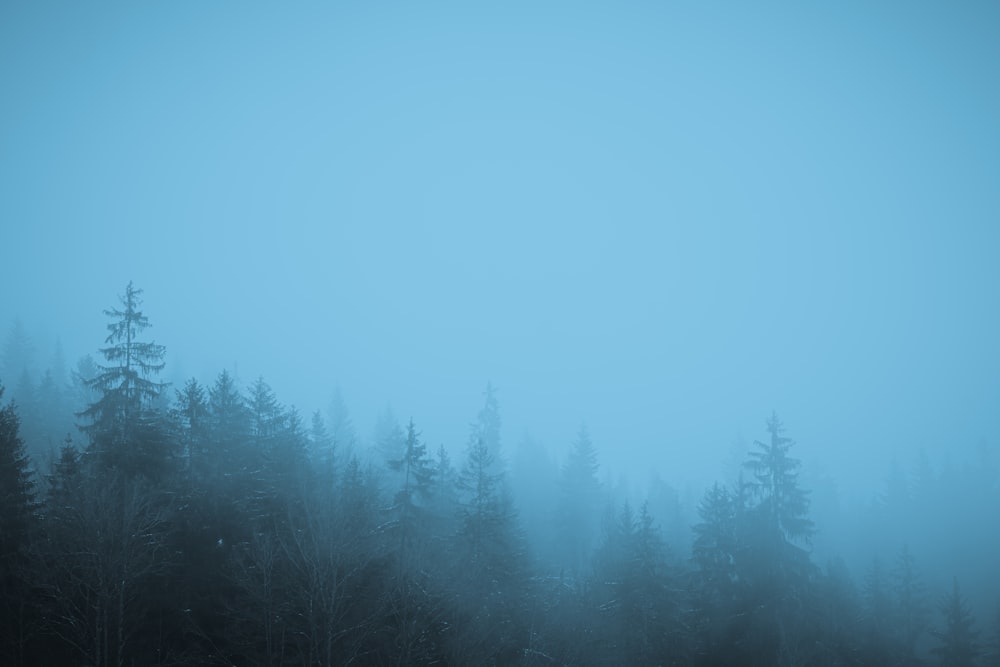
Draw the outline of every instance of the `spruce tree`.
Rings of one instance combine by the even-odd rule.
[[[768,528],[773,534],[788,542],[807,540],[812,532],[812,523],[807,516],[809,504],[807,495],[797,484],[800,461],[789,456],[789,450],[793,443],[791,439],[783,436],[784,426],[774,411],[766,423],[770,439],[766,442],[754,441],[757,451],[750,451],[750,460],[744,465],[753,472],[755,481],[751,483],[759,502],[758,509]]]
[[[936,656],[943,667],[974,667],[980,654],[980,648],[978,644],[979,631],[975,627],[975,620],[960,589],[957,578],[953,582],[952,592],[942,600],[939,608],[944,619],[944,629],[931,633],[939,642],[938,646],[931,649],[931,653]]]
[[[907,545],[903,545],[892,573],[893,584],[895,621],[893,625],[900,644],[904,660],[911,662],[915,659],[917,641],[927,628],[927,603],[925,591],[913,557]]]
[[[140,335],[150,326],[148,318],[140,309],[142,292],[130,282],[121,298],[121,307],[103,311],[112,320],[107,326],[109,333],[105,340],[107,346],[100,350],[107,364],[98,366],[97,376],[86,379],[85,385],[99,395],[80,415],[90,421],[81,428],[90,435],[92,449],[105,464],[122,468],[129,473],[139,472],[150,473],[149,467],[161,463],[165,452],[156,450],[164,445],[163,434],[158,432],[157,418],[151,409],[167,385],[154,379],[164,368],[165,346],[141,340]]]
[[[415,541],[422,530],[426,530],[427,525],[426,516],[428,502],[431,496],[434,473],[434,469],[425,445],[419,439],[412,417],[408,424],[403,454],[400,458],[388,460],[388,466],[401,477],[401,485],[395,493],[393,507],[394,523],[399,539],[397,556],[401,573],[408,569]]]
[[[31,532],[37,510],[35,484],[19,432],[20,422],[14,403],[0,408],[0,663],[16,665],[24,664],[26,644],[36,627],[30,578],[27,574],[29,560],[28,551]],[[3,398],[4,388],[0,384],[0,402]]]
[[[600,483],[597,478],[598,465],[596,452],[585,425],[580,430],[562,470],[560,485],[560,497],[556,512],[555,536],[558,541],[556,551],[560,557],[563,566],[570,574],[580,575],[588,562],[597,537],[600,497]]]
[[[17,558],[22,556],[27,545],[30,528],[36,508],[35,485],[30,466],[19,431],[20,421],[15,405],[10,403],[0,409],[0,509],[0,572],[7,572]],[[0,400],[3,400],[4,388],[0,384]]]

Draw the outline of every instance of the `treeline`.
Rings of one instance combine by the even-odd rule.
[[[243,390],[225,370],[207,387],[192,379],[174,390],[159,381],[166,349],[142,337],[150,322],[141,310],[141,291],[129,284],[119,306],[111,309],[103,363],[77,375],[75,390],[82,403],[49,427],[76,420],[83,430],[63,443],[51,464],[33,466],[25,451],[18,404],[7,403],[0,412],[0,600],[0,663],[14,665],[285,665],[410,664],[833,665],[1000,664],[1000,615],[991,629],[978,625],[956,581],[944,597],[929,594],[913,556],[905,547],[890,565],[875,564],[858,585],[839,562],[817,565],[809,553],[809,497],[798,481],[799,464],[776,414],[767,419],[767,437],[754,443],[738,484],[710,488],[697,509],[698,517],[682,548],[649,504],[614,496],[600,481],[597,450],[582,429],[562,467],[501,459],[500,412],[495,392],[489,387],[460,460],[452,461],[444,447],[430,452],[413,420],[403,427],[386,414],[370,451],[360,449],[346,420],[302,415],[282,405],[263,378]]]

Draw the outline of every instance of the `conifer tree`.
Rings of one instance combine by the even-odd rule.
[[[208,405],[207,398],[204,388],[192,377],[185,384],[182,390],[176,391],[174,413],[179,422],[182,448],[182,454],[192,470],[200,472],[204,466],[206,439],[208,428]]]
[[[939,608],[944,619],[944,629],[931,633],[939,642],[938,646],[931,649],[931,653],[937,657],[941,665],[948,667],[974,667],[980,654],[980,648],[978,644],[979,631],[975,627],[975,620],[960,589],[957,578],[953,582],[952,592],[942,600]]]
[[[928,626],[926,594],[912,555],[907,545],[903,545],[892,573],[894,599],[895,633],[899,640],[904,660],[909,661],[915,660],[917,642]]]
[[[156,433],[155,416],[150,412],[154,401],[159,398],[166,384],[153,379],[164,367],[165,348],[153,342],[141,341],[140,336],[151,324],[140,308],[142,291],[130,282],[121,298],[121,307],[103,311],[112,320],[107,326],[109,333],[104,342],[108,345],[100,351],[108,365],[99,365],[97,376],[86,379],[86,386],[98,392],[98,398],[79,415],[90,421],[82,428],[91,436],[91,445],[104,463],[124,468],[129,472],[152,472],[147,468],[158,463],[155,459],[164,457],[164,451],[154,451],[164,444],[160,434]]]
[[[16,665],[25,664],[25,650],[27,641],[34,630],[34,607],[28,570],[30,538],[37,510],[35,483],[19,432],[20,421],[14,403],[0,407],[0,663]],[[3,398],[4,388],[0,384],[0,402]]]
[[[26,546],[30,524],[35,510],[35,482],[32,477],[29,461],[19,434],[20,422],[15,405],[11,403],[0,408],[0,509],[0,560],[5,562],[14,556]],[[0,384],[0,402],[3,398],[4,388]]]
[[[425,445],[419,439],[412,417],[408,424],[403,454],[400,458],[388,460],[389,467],[401,477],[401,485],[394,495],[393,513],[395,517],[395,526],[399,535],[398,558],[401,571],[405,571],[409,565],[409,557],[421,528],[426,528],[425,513],[432,491],[434,470]]]
[[[556,550],[567,572],[576,575],[581,574],[588,561],[597,538],[600,495],[600,483],[597,478],[598,465],[596,453],[585,425],[580,430],[562,470],[560,485],[560,497],[556,512],[556,526],[555,535],[558,542]]]
[[[787,541],[807,540],[812,532],[812,523],[807,517],[809,502],[806,494],[797,484],[800,461],[787,455],[793,443],[791,439],[783,436],[784,426],[774,411],[766,424],[770,437],[768,442],[754,441],[757,451],[750,452],[750,460],[745,464],[752,472],[756,481],[751,483],[759,502],[758,509],[768,528],[776,535]]]

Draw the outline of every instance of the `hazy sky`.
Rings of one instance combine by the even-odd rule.
[[[32,1],[0,5],[0,311],[4,335],[16,315],[40,337],[60,335],[71,361],[103,344],[105,317],[130,279],[144,289],[152,336],[168,348],[168,378],[194,376],[206,382],[235,363],[245,384],[262,374],[282,399],[308,412],[325,405],[338,384],[363,436],[388,401],[402,420],[412,415],[430,443],[462,447],[488,379],[498,386],[508,451],[527,428],[557,455],[564,454],[582,420],[588,423],[602,459],[658,466],[672,482],[718,476],[734,439],[762,437],[766,414],[777,408],[808,465],[826,465],[845,484],[878,482],[890,454],[997,443],[1000,425],[1000,5],[992,2],[724,3],[695,2],[91,3]],[[884,451],[873,470],[855,457]]]

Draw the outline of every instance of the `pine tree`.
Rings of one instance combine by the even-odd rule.
[[[466,452],[466,458],[458,476],[457,485],[459,492],[459,528],[455,539],[453,595],[464,618],[463,631],[452,640],[449,659],[457,664],[510,664],[513,660],[512,652],[522,645],[520,620],[523,615],[522,607],[525,582],[524,546],[508,492],[504,483],[504,474],[498,471],[495,459],[480,431],[474,428]]]
[[[326,412],[328,430],[331,436],[333,446],[344,455],[353,452],[357,442],[357,434],[346,403],[338,386],[334,390]]]
[[[208,392],[209,451],[207,455],[210,462],[209,466],[215,476],[221,476],[224,470],[232,473],[245,472],[251,464],[247,442],[250,430],[248,410],[232,376],[224,369],[217,377],[215,382]]]
[[[913,558],[907,545],[903,545],[892,573],[894,601],[894,613],[895,621],[893,625],[900,644],[904,661],[911,662],[915,660],[916,644],[927,628],[928,614],[926,594]]]
[[[327,427],[321,411],[317,410],[312,413],[309,433],[310,453],[312,459],[317,466],[322,483],[329,485],[333,484],[336,472],[336,444]]]
[[[797,484],[799,460],[787,456],[793,441],[782,435],[784,428],[775,412],[767,421],[767,429],[771,439],[766,443],[759,441],[753,442],[759,451],[750,452],[751,459],[744,465],[753,472],[755,480],[752,485],[759,501],[758,507],[769,529],[786,541],[808,540],[812,532],[812,523],[807,517],[809,502],[806,494]]]
[[[560,488],[560,498],[556,513],[557,524],[555,533],[558,543],[556,551],[568,573],[580,575],[589,559],[597,537],[600,496],[600,484],[597,478],[598,465],[596,453],[585,425],[580,430],[562,470]]]
[[[485,390],[485,403],[478,413],[476,421],[472,425],[472,438],[481,439],[493,459],[492,472],[500,472],[505,468],[501,444],[501,430],[502,422],[500,414],[496,388],[489,382]]]
[[[974,667],[981,652],[978,643],[979,631],[975,629],[975,620],[960,590],[957,578],[954,578],[952,592],[941,601],[940,610],[944,618],[944,629],[940,631],[933,631],[932,635],[939,640],[939,645],[931,649],[931,653],[938,657],[940,664],[947,667]]]
[[[30,538],[37,511],[35,483],[19,432],[20,421],[14,403],[0,407],[0,660],[7,664],[19,665],[25,663],[25,648],[28,640],[35,630],[33,598],[28,570]],[[3,398],[4,388],[0,384],[0,402]]]
[[[737,580],[738,547],[737,526],[740,510],[734,497],[726,488],[716,483],[706,493],[698,509],[701,521],[694,526],[695,538],[692,550],[693,558],[698,567],[707,592],[714,598],[725,599],[731,596],[733,587]]]
[[[201,472],[204,466],[206,439],[208,428],[208,407],[207,398],[204,388],[192,377],[185,384],[182,390],[176,391],[174,414],[179,422],[181,436],[182,454],[193,473]]]
[[[864,630],[865,630],[864,645],[868,659],[881,664],[890,664],[901,650],[894,638],[892,622],[893,618],[893,602],[889,579],[881,560],[875,558],[866,574],[862,591]]]
[[[161,433],[157,433],[156,417],[152,412],[153,404],[167,385],[153,379],[164,367],[165,348],[153,342],[144,342],[139,339],[140,334],[150,326],[148,319],[140,309],[142,291],[129,282],[121,299],[122,307],[105,310],[104,314],[113,320],[107,326],[109,333],[105,341],[108,346],[99,350],[109,365],[98,365],[98,375],[86,380],[86,386],[99,392],[99,397],[79,415],[91,421],[82,428],[91,436],[91,444],[104,464],[121,467],[130,473],[139,472],[150,473],[149,465],[158,465],[155,459],[164,457],[164,451],[154,451],[163,445]]]
[[[501,475],[493,471],[494,467],[494,458],[483,439],[477,438],[469,443],[466,454],[466,459],[458,477],[457,486],[463,496],[461,507],[461,531],[470,549],[472,558],[477,561],[484,560],[484,554],[489,548],[489,541],[492,533],[505,519],[505,511],[500,493]]]
[[[998,608],[992,619],[992,624],[988,649],[986,653],[986,657],[990,664],[1000,665],[1000,608]]]
[[[393,512],[395,528],[399,536],[399,542],[397,556],[401,572],[405,572],[410,565],[409,558],[421,529],[426,527],[426,511],[432,492],[434,470],[425,445],[419,439],[412,417],[408,424],[403,454],[400,458],[388,460],[388,466],[401,477],[401,484],[394,496]]]
[[[30,466],[19,431],[20,421],[15,405],[10,403],[0,409],[0,509],[0,573],[7,572],[14,560],[22,555],[27,544],[30,527],[36,510],[35,485]],[[0,384],[0,402],[3,398],[4,388]]]
[[[9,382],[18,377],[26,370],[30,374],[33,368],[35,347],[21,319],[17,318],[12,325],[5,340],[0,358],[0,378]],[[20,400],[20,396],[15,396],[14,399]]]

